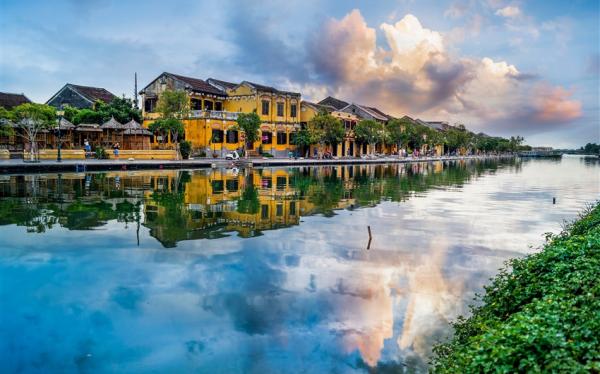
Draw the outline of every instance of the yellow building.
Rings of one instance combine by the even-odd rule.
[[[238,84],[210,78],[206,81],[165,72],[155,79],[140,92],[144,103],[142,112],[145,127],[160,116],[155,110],[161,93],[166,90],[183,90],[188,93],[190,101],[190,116],[183,120],[185,128],[185,140],[190,141],[193,148],[218,157],[224,156],[227,152],[242,148],[244,140],[243,135],[236,130],[238,114],[256,112],[260,117],[262,122],[258,141],[253,144],[247,144],[247,148],[252,154],[260,150],[264,153],[270,153],[276,157],[285,157],[296,148],[292,144],[293,133],[299,128],[300,116],[299,110],[301,95],[297,93],[279,90],[275,88],[245,81]],[[165,139],[154,139],[155,144]]]

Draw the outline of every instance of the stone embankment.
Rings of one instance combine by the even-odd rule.
[[[189,169],[223,167],[230,167],[235,166],[240,167],[249,166],[253,167],[270,166],[337,165],[366,164],[381,164],[427,162],[461,160],[514,158],[514,155],[488,155],[486,156],[445,156],[439,157],[399,158],[394,156],[377,158],[352,158],[330,159],[253,158],[236,161],[230,161],[222,159],[210,159],[206,158],[174,161],[168,160],[138,160],[120,159],[98,160],[94,159],[80,160],[64,160],[60,162],[53,160],[42,160],[38,162],[25,162],[21,159],[0,160],[0,173],[58,172],[77,172],[111,170],[169,169]]]

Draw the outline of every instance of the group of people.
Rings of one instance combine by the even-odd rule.
[[[91,157],[92,153],[92,149],[91,145],[88,140],[89,139],[84,139],[84,149],[86,158]],[[114,157],[118,159],[119,157],[119,152],[120,146],[118,142],[116,142],[112,145],[113,153]]]

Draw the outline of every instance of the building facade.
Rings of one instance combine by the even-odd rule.
[[[300,116],[299,112],[301,97],[299,93],[283,91],[267,86],[245,81],[238,84],[210,78],[206,81],[165,72],[160,75],[141,91],[143,102],[142,113],[146,127],[161,116],[156,110],[160,94],[166,90],[184,90],[190,99],[190,109],[188,118],[183,119],[186,140],[191,142],[193,148],[220,158],[232,150],[238,150],[244,146],[245,138],[237,129],[237,119],[239,114],[256,112],[262,121],[258,142],[245,144],[250,153],[269,153],[276,157],[286,156],[296,148],[292,143],[293,133],[299,128]],[[165,139],[155,139],[156,143]]]

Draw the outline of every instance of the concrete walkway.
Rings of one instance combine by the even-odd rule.
[[[25,162],[21,159],[0,160],[0,173],[67,172],[77,172],[111,170],[169,169],[189,169],[236,166],[278,166],[323,165],[370,164],[380,164],[441,161],[460,160],[513,158],[515,155],[509,155],[491,156],[445,156],[439,157],[399,158],[395,156],[369,159],[357,158],[329,159],[309,159],[269,158],[257,158],[243,159],[238,162],[234,162],[221,159],[209,159],[205,158],[199,159],[175,161],[161,160],[98,160],[94,159],[78,160],[64,160],[60,162],[53,160],[43,160],[39,162]]]

